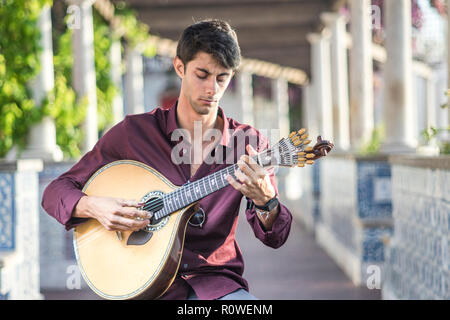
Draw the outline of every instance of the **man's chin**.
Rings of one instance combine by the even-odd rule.
[[[196,105],[194,109],[198,114],[205,115],[209,114],[217,109],[217,103],[212,103],[214,104],[200,104]]]

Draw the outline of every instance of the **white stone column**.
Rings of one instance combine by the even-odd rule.
[[[120,40],[116,40],[112,42],[110,51],[111,73],[111,77],[112,81],[118,90],[118,92],[113,100],[113,125],[123,120],[124,116],[124,110],[122,90],[122,64],[121,45]]]
[[[51,7],[47,5],[43,7],[38,22],[38,26],[41,35],[40,44],[42,48],[42,52],[39,59],[41,67],[41,70],[36,79],[31,84],[34,100],[38,108],[47,94],[53,90],[54,86],[53,52],[52,43],[52,34],[51,11]],[[44,160],[59,161],[63,160],[63,154],[56,142],[56,132],[54,120],[49,116],[45,116],[42,121],[31,128],[28,137],[28,143],[20,158],[39,158]]]
[[[426,129],[429,131],[431,127],[436,128],[437,121],[436,114],[436,109],[435,82],[435,78],[431,72],[430,75],[425,79],[426,81]],[[417,149],[417,153],[430,156],[435,155],[439,155],[439,148],[437,144],[436,137],[434,137],[425,145],[419,146]]]
[[[386,131],[385,130],[386,137],[380,151],[386,153],[414,152],[417,146],[417,140],[415,132],[416,124],[416,110],[413,106],[412,101],[412,67],[411,18],[411,0],[386,0],[384,3],[386,42],[386,47],[387,57],[384,69],[385,90],[384,101],[384,120]]]
[[[304,125],[308,132],[311,137],[316,137],[319,133],[319,128],[318,109],[316,108],[316,104],[315,100],[316,96],[315,91],[316,87],[312,80],[309,84],[303,87],[303,102],[304,120],[305,118]]]
[[[370,0],[350,0],[351,13],[350,30],[352,38],[352,47],[350,53],[350,126],[351,148],[355,151],[370,140],[374,126],[373,71],[371,24],[371,15]]]
[[[321,34],[315,33],[307,34],[307,39],[311,44],[311,74],[314,90],[313,90],[315,105],[308,110],[315,108],[313,117],[317,116],[318,126],[318,132],[314,132],[309,129],[311,139],[313,144],[318,135],[321,135],[323,139],[333,141],[332,105],[331,96],[331,81],[330,58],[330,47],[329,42],[330,34],[328,30],[324,29]]]
[[[450,16],[449,12],[450,4],[450,0],[447,0],[447,71],[448,69],[447,76],[447,89],[450,90],[450,20],[449,16]],[[447,125],[450,125],[450,93],[448,96],[447,105],[448,103],[447,110],[447,116],[448,120],[447,121]]]
[[[326,12],[321,15],[322,20],[331,31],[330,45],[331,55],[332,93],[333,123],[334,144],[337,151],[347,151],[350,147],[350,130],[349,99],[348,76],[348,68],[346,30],[345,26],[346,24],[345,17],[336,13]]]
[[[288,83],[286,79],[280,78],[272,80],[272,96],[276,106],[277,110],[278,124],[278,128],[280,131],[280,139],[289,135],[290,126],[289,111],[289,102],[288,87]]]
[[[131,48],[127,48],[126,55],[126,62],[125,85],[125,98],[126,114],[137,114],[145,112],[144,107],[144,87],[143,64],[143,59],[141,53],[137,49]]]
[[[74,61],[72,75],[73,73],[73,86],[79,99],[83,99],[87,98],[87,106],[85,119],[83,124],[84,134],[84,138],[82,152],[85,153],[92,149],[98,139],[98,125],[97,106],[96,79],[94,57],[94,35],[92,9],[93,0],[70,0],[69,3],[80,8],[74,13],[79,14],[79,25],[73,27],[73,37],[72,41],[73,47],[73,57]]]
[[[309,83],[303,86],[302,89],[302,126],[308,130],[308,132],[314,131],[318,132],[318,130],[316,130],[312,129],[313,125],[313,124],[310,118],[311,112],[310,108],[314,105],[312,102],[313,93],[312,90],[313,90],[311,81]]]
[[[253,97],[252,74],[246,71],[242,70],[235,75],[236,78],[237,92],[240,102],[241,108],[240,112],[242,117],[239,119],[242,123],[252,125],[250,126],[255,126],[255,119],[253,110],[254,106]]]

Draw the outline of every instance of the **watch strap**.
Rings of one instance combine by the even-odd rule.
[[[279,203],[279,201],[277,197],[275,195],[275,197],[269,200],[266,204],[262,206],[257,206],[259,205],[254,204],[255,208],[257,208],[264,211],[269,211],[269,212],[273,210]]]

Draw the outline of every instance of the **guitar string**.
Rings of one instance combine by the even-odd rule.
[[[199,188],[202,193],[200,184],[203,183],[204,187],[203,189],[209,194],[218,190],[226,186],[226,183],[218,189],[213,191],[213,187],[210,186],[211,192],[209,192],[206,186],[206,180],[201,179],[197,181],[190,183],[183,188],[183,190],[178,189],[170,193],[165,195],[164,199],[173,198],[168,200],[172,201],[170,202],[174,202],[177,207],[177,202],[180,197],[183,201],[182,191],[186,195],[185,197],[191,203],[197,200],[189,200],[188,193],[191,195],[191,199],[193,198],[192,194],[196,194],[194,188]],[[163,198],[156,198],[145,205],[144,208],[147,211],[152,211],[157,208],[161,205],[161,201],[164,202]],[[226,172],[233,175],[236,170],[232,168],[237,165],[233,165],[212,174],[211,176],[216,175],[220,172],[222,176],[224,170],[229,171],[233,172]]]
[[[187,191],[192,195],[194,188],[200,188],[200,182],[206,183],[206,179],[203,178],[197,181],[188,184],[184,187],[178,189],[170,193],[165,196],[166,199],[170,197],[176,197],[174,200],[178,199],[178,197],[182,197],[182,195],[177,193],[185,192],[187,200]],[[147,211],[151,211],[155,209],[159,206],[162,199],[161,198],[157,198],[146,203],[146,204],[143,208]],[[237,164],[234,164],[210,175],[218,175],[223,172],[221,171],[233,169],[231,173],[227,172],[229,174],[234,174],[237,168],[234,168]],[[279,145],[277,144],[270,149],[265,150],[259,154],[255,157],[261,156],[265,156],[269,153],[271,153],[273,148]],[[206,186],[204,191],[208,192]],[[224,186],[218,189],[218,190],[226,186],[226,183]],[[212,189],[210,185],[211,191]],[[255,160],[257,159],[252,159]]]
[[[190,203],[192,203],[199,199],[192,200],[195,196],[194,188],[198,189],[202,192],[200,187],[202,182],[204,186],[204,190],[206,191],[206,195],[201,194],[201,198],[207,195],[226,187],[229,183],[224,182],[221,178],[223,184],[225,185],[221,186],[216,184],[212,188],[210,182],[212,177],[214,178],[213,183],[217,181],[218,176],[223,176],[224,173],[230,174],[234,175],[234,174],[238,168],[237,164],[233,165],[225,168],[209,176],[210,191],[207,190],[206,179],[202,179],[195,182],[189,184],[170,193],[166,195],[162,198],[158,198],[151,201],[144,206],[144,209],[148,211],[153,211],[157,208],[161,206],[161,200],[164,204],[164,199],[175,202],[176,209],[166,213],[163,217],[179,209],[177,202],[182,204],[181,208],[186,206]],[[272,153],[275,148],[278,150],[281,144],[280,142],[279,142],[269,149],[267,149],[255,156],[256,158],[260,157],[265,156]],[[288,151],[281,153],[281,157],[290,155],[291,151]],[[303,143],[299,145],[298,144],[297,148],[301,147],[305,144]],[[188,202],[188,204],[184,204],[185,198]],[[182,201],[177,201],[179,197]],[[189,194],[191,199],[189,201]],[[284,143],[284,140],[280,141]],[[218,188],[215,191],[214,188]],[[163,210],[159,209],[158,211]],[[255,158],[252,159],[256,160]]]
[[[202,193],[200,186],[202,181],[205,190],[207,194],[200,197],[201,198],[207,195],[226,187],[229,183],[225,182],[221,179],[223,184],[225,185],[221,186],[216,184],[218,176],[223,176],[224,173],[230,174],[234,175],[234,174],[238,168],[237,164],[233,165],[225,168],[210,175],[210,180],[214,175],[214,187],[211,187],[210,181],[209,181],[211,192],[208,191],[206,185],[206,177],[194,182],[188,184],[183,187],[176,190],[166,195],[162,198],[157,198],[147,203],[143,208],[147,211],[153,211],[157,208],[161,206],[161,200],[164,204],[164,199],[174,201],[177,207],[177,201],[182,204],[184,205],[180,208],[184,207],[190,203],[192,203],[199,199],[192,200],[195,196],[194,188],[199,189]],[[265,150],[259,154],[252,157],[255,161],[258,157],[263,157],[271,154],[276,148],[278,151],[281,144],[285,144],[283,139],[270,148]],[[288,151],[280,153],[281,157],[286,156],[291,154],[291,151]],[[304,146],[304,140],[302,140],[303,143],[299,144],[296,149],[300,147]],[[185,198],[189,203],[187,204],[183,204]],[[179,207],[175,210],[165,214],[164,216],[179,209]],[[191,201],[189,198],[188,193],[190,195]],[[178,201],[179,197],[182,201]],[[216,191],[212,189],[217,188]],[[182,196],[184,192],[185,197]],[[163,209],[157,210],[159,211]],[[173,198],[175,199],[168,199]]]

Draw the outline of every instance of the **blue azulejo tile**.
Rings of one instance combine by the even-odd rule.
[[[4,293],[4,294],[0,292],[0,300],[9,300],[9,292]]]
[[[319,161],[317,161],[313,167],[313,192],[317,194],[320,193],[320,182],[321,162]]]
[[[390,237],[393,233],[392,228],[366,228],[363,233],[362,254],[362,258],[364,262],[381,262],[385,261],[385,246],[383,242],[383,237],[387,235]],[[395,252],[392,258],[396,259]]]
[[[357,164],[357,198],[359,217],[363,219],[377,219],[392,218],[392,198],[391,175],[391,171],[389,163],[385,162],[375,162],[359,161]]]
[[[14,173],[0,173],[0,251],[10,251],[14,250],[15,246],[15,213],[14,194],[15,190],[14,179]]]

